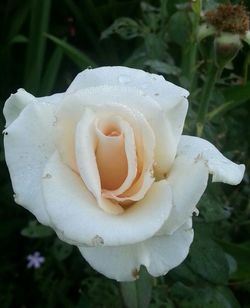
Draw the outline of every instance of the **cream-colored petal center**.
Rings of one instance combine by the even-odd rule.
[[[96,150],[96,160],[99,172],[101,183],[102,189],[110,190],[114,190],[119,188],[125,180],[127,176],[128,172],[128,164],[125,149],[125,145],[124,136],[119,125],[119,121],[116,117],[112,119],[108,118],[96,122],[97,143]]]

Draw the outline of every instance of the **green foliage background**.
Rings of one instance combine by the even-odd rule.
[[[197,115],[201,104],[205,86],[212,75],[209,66],[213,60],[208,52],[213,49],[213,37],[208,38],[198,44],[196,33],[200,23],[201,1],[180,1],[155,0],[142,2],[137,0],[105,0],[101,1],[81,0],[5,0],[0,2],[0,101],[2,108],[6,99],[20,87],[38,96],[64,91],[78,72],[84,68],[106,65],[125,65],[163,74],[165,78],[190,90],[190,106],[184,133],[196,134]],[[188,257],[181,265],[163,277],[154,280],[152,296],[150,307],[250,307],[250,244],[249,153],[250,83],[249,74],[250,47],[244,43],[242,48],[232,62],[226,68],[209,93],[209,107],[203,132],[203,136],[214,144],[230,159],[247,164],[247,170],[242,184],[232,188],[218,183],[210,185],[198,206],[201,215],[194,218],[195,239]],[[0,239],[1,243],[0,266],[0,307],[123,307],[118,284],[105,278],[91,269],[81,256],[77,249],[59,241],[51,230],[36,223],[32,215],[14,203],[10,179],[4,159],[3,143],[0,147],[0,203]],[[26,256],[38,250],[45,258],[45,263],[38,269],[27,269]],[[214,8],[217,4],[230,2],[212,0],[202,2],[202,9]],[[4,129],[4,120],[1,114],[0,125]]]

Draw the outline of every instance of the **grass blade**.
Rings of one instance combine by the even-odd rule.
[[[39,92],[39,94],[44,95],[49,95],[51,92],[54,86],[55,82],[57,78],[61,63],[63,55],[63,52],[61,48],[60,47],[56,47],[48,64],[46,68],[46,70],[43,76],[40,89]]]
[[[31,0],[31,12],[30,33],[27,54],[25,71],[24,78],[24,84],[25,88],[35,94],[38,92],[41,78],[45,51],[46,45],[46,39],[43,34],[48,31],[49,18],[50,12],[51,0],[45,0],[41,1],[37,0]]]
[[[45,34],[46,37],[52,41],[63,50],[64,53],[77,65],[79,69],[83,69],[89,66],[94,67],[96,66],[96,63],[88,56],[83,52],[71,45],[65,41],[54,36],[49,34]]]

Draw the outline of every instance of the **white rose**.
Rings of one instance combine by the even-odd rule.
[[[85,259],[98,271],[111,278],[121,281],[128,281],[136,279],[141,265],[145,266],[150,274],[154,276],[162,275],[181,263],[187,255],[193,238],[192,221],[192,213],[196,210],[196,206],[207,185],[209,172],[213,175],[213,181],[220,181],[231,184],[237,184],[241,181],[244,171],[244,165],[237,165],[227,159],[210,143],[200,138],[181,135],[188,105],[187,98],[189,92],[167,81],[161,76],[134,69],[123,67],[103,67],[96,69],[87,69],[78,75],[65,93],[45,97],[37,98],[21,89],[7,100],[4,109],[6,119],[5,142],[5,153],[15,194],[15,201],[33,213],[40,222],[53,228],[62,240],[78,246]]]

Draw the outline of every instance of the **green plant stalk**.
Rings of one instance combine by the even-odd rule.
[[[191,93],[193,93],[195,88],[196,88],[197,76],[196,72],[197,70],[197,66],[196,62],[197,58],[197,43],[195,42],[193,46],[192,50],[190,54],[190,66],[189,70],[190,74],[188,77],[190,81],[190,85],[189,89]]]
[[[197,136],[201,137],[202,136],[205,123],[209,105],[216,81],[218,80],[222,72],[223,68],[219,67],[218,67],[213,63],[211,63],[208,71],[208,75],[205,81],[202,91],[200,100],[200,104],[197,117],[196,130]]]
[[[197,50],[198,46],[197,41],[197,33],[196,35],[198,25],[199,23],[199,16],[197,16],[194,12],[193,16],[193,20],[192,21],[192,16],[189,15],[190,24],[192,28],[189,43],[186,47],[182,47],[182,71],[184,76],[185,76],[188,83],[187,87],[192,93],[192,89],[194,85],[194,80],[196,80],[196,73],[195,66],[196,68]]]
[[[248,78],[248,72],[250,60],[250,53],[249,51],[244,61],[243,72],[243,83],[245,84],[247,82]]]
[[[151,300],[151,296],[153,283],[153,279],[148,273],[144,267],[140,269],[140,275],[138,279],[134,281],[130,282],[120,282],[120,288],[121,294],[126,308],[148,308]],[[137,274],[136,272],[135,275]]]

